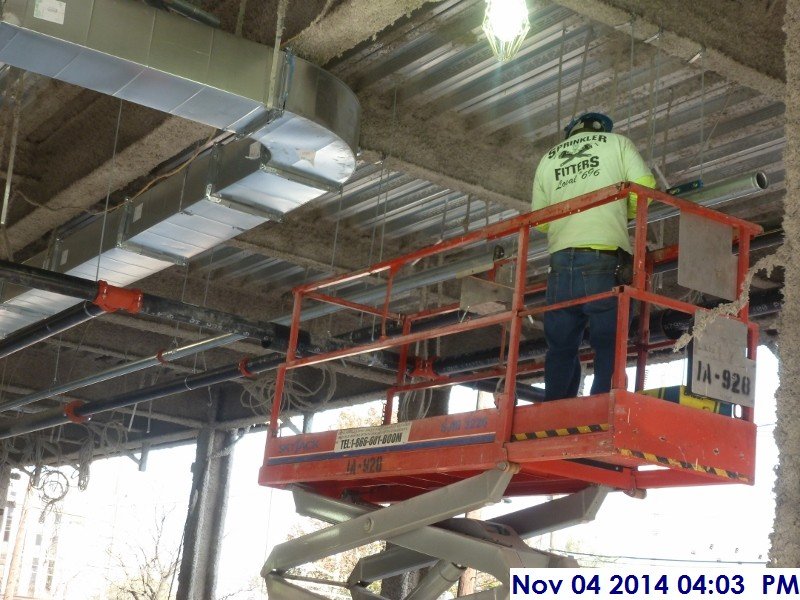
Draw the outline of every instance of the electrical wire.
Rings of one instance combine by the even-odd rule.
[[[407,391],[400,397],[400,401],[398,407],[398,414],[397,418],[398,422],[412,421],[424,418],[429,412],[432,401],[433,389],[428,389]]]
[[[628,110],[627,121],[627,132],[629,136],[632,125],[633,93],[633,75],[635,63],[634,64],[635,44],[635,15],[631,14],[630,27],[630,35],[631,39],[630,50],[630,63],[629,80],[628,101],[627,106]]]
[[[79,449],[76,469],[78,480],[78,487],[81,491],[85,491],[88,487],[90,478],[91,465],[94,459],[94,435],[91,429],[86,426],[87,436]]]
[[[635,556],[621,555],[608,555],[580,552],[553,548],[548,551],[564,556],[574,556],[604,560],[610,562],[615,562],[620,559],[625,560],[648,561],[668,563],[718,564],[723,565],[733,564],[744,565],[765,565],[766,561],[725,560],[699,559],[656,557]]]
[[[63,500],[67,495],[70,488],[70,484],[66,475],[60,469],[44,469],[38,485],[36,489],[39,491],[40,499],[44,505],[39,518],[39,523],[44,523],[48,515],[55,510],[57,504]]]
[[[263,377],[256,380],[243,380],[239,382],[242,387],[242,391],[240,395],[240,404],[245,408],[249,410],[255,415],[260,416],[264,416],[268,414],[271,402],[267,396],[267,392],[266,388],[273,380],[269,377]]]
[[[296,380],[293,372],[288,374],[285,380],[282,409],[293,410],[301,412],[318,412],[324,409],[336,392],[337,384],[336,372],[327,365],[313,368],[320,374],[319,383],[315,386],[307,385]],[[239,382],[243,389],[240,398],[241,405],[257,415],[266,415],[270,411],[275,393],[275,374],[271,373],[265,377],[255,380],[244,380]]]
[[[106,230],[107,221],[109,213],[109,206],[110,198],[114,176],[116,169],[116,159],[122,113],[123,101],[120,99],[113,146],[111,165],[109,171],[107,192],[105,202],[103,214],[103,218],[100,235],[95,280],[99,281],[100,277],[101,263]]]
[[[205,142],[199,145],[198,147],[188,159],[173,169],[154,178],[128,199],[133,200],[144,193],[161,180],[171,177],[189,166],[199,155],[214,138],[217,134],[217,130],[214,130],[205,141]]]

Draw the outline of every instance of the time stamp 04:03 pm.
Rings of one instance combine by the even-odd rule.
[[[775,569],[742,566],[720,569],[645,568],[641,569],[604,567],[596,569],[587,568],[545,569],[521,568],[510,569],[511,600],[535,598],[551,600],[563,600],[579,598],[605,599],[634,598],[679,598],[689,600],[714,597],[748,599],[791,597],[800,598],[800,569]]]

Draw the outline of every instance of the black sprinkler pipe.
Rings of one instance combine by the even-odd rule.
[[[14,284],[18,285],[91,301],[95,299],[98,293],[98,283],[91,280],[16,263],[0,259],[0,277]]]
[[[5,439],[71,423],[82,423],[87,421],[93,416],[101,413],[129,407],[139,403],[158,399],[175,394],[221,383],[244,377],[254,376],[275,369],[286,361],[283,357],[265,356],[189,376],[179,380],[124,393],[106,400],[85,403],[77,402],[70,403],[65,407],[41,413],[34,416],[17,420],[4,427],[0,427],[0,439]]]
[[[414,321],[411,326],[410,332],[415,333],[431,329],[432,328],[445,326],[458,323],[471,316],[471,313],[459,310],[435,316],[422,320]],[[367,327],[338,336],[338,339],[345,340],[346,342],[355,344],[366,343],[378,339],[381,335],[381,327],[378,325]],[[386,332],[387,336],[401,335],[403,328],[401,324],[395,322],[387,323]]]
[[[275,337],[277,328],[286,329],[282,326],[277,326],[271,323],[256,323],[222,311],[206,308],[148,294],[143,294],[140,313],[167,322],[179,322],[219,332],[236,334],[248,338],[254,338],[262,340],[269,340]]]
[[[237,334],[249,338],[270,339],[276,336],[277,326],[271,323],[255,323],[225,312],[193,305],[148,294],[133,289],[116,287],[100,282],[10,262],[0,259],[0,277],[14,284],[90,301],[110,311],[120,309],[135,314],[139,313],[169,322],[178,322],[221,332]],[[119,305],[110,300],[111,294],[116,294]]]
[[[0,360],[14,353],[69,329],[86,322],[106,311],[87,300],[78,305],[67,309],[49,317],[18,330],[0,341]]]
[[[0,440],[59,426],[72,422],[80,423],[97,414],[132,406],[136,404],[244,377],[254,376],[277,368],[286,361],[283,357],[267,356],[249,360],[244,360],[232,365],[186,377],[180,380],[122,394],[107,400],[85,403],[75,402],[62,408],[18,420],[0,429]],[[437,360],[434,364],[434,371],[441,375],[480,370],[496,366],[498,362],[499,348]],[[692,316],[682,313],[665,318],[670,311],[663,311],[651,317],[651,338],[654,342],[660,337],[664,339],[675,339],[691,326]],[[780,311],[780,292],[774,289],[751,297],[751,315],[764,316]],[[520,360],[531,360],[543,356],[546,349],[546,343],[542,340],[531,340],[520,345]],[[539,389],[528,386],[517,386],[518,398],[533,401],[541,400],[543,393]],[[478,382],[468,382],[465,386],[489,392],[496,391],[497,378]],[[315,349],[310,348],[300,354],[313,353]]]
[[[545,396],[544,389],[534,387],[518,383],[516,387],[516,397],[520,399],[532,402],[538,402],[543,401]],[[490,393],[494,393],[498,391],[498,384],[500,380],[496,378],[494,379],[488,379],[458,384],[474,390]]]
[[[219,18],[209,12],[205,11],[185,0],[161,0],[165,6],[173,11],[198,22],[217,29],[221,26]]]
[[[130,392],[109,400],[89,403],[71,408],[70,418],[63,408],[15,422],[11,425],[0,429],[0,440],[81,420],[100,413],[238,378],[246,374],[256,375],[276,368],[285,361],[282,357],[263,357],[251,361],[191,376],[179,381]],[[70,276],[58,274],[0,260],[0,277],[6,276],[15,283],[88,299],[94,298],[97,292],[97,283]],[[444,375],[485,369],[498,365],[499,347],[434,361],[434,370],[437,374]],[[650,321],[651,341],[662,339],[676,339],[691,328],[692,316],[673,310],[666,310],[653,314]],[[751,295],[749,307],[751,317],[757,318],[777,313],[782,307],[782,295],[778,289]],[[531,340],[520,344],[520,360],[530,360],[542,357],[546,351],[546,343],[542,340]],[[778,230],[755,239],[752,249],[768,247],[783,242],[783,233]],[[453,313],[414,324],[421,330],[450,323],[460,313]],[[266,324],[273,327],[271,336],[272,347],[286,349],[286,329],[273,324]],[[523,386],[517,388],[519,398],[534,401],[540,399],[542,394],[538,388]],[[466,383],[468,387],[490,392],[494,391],[497,379]],[[376,361],[383,366],[397,366],[396,355],[385,351],[376,355]],[[321,351],[310,346],[304,331],[297,354],[312,354]],[[660,272],[675,269],[675,260],[664,265]],[[356,332],[353,338],[364,338],[367,331]],[[542,293],[528,295],[532,300]],[[70,294],[63,291],[68,287],[74,291]],[[632,330],[638,327],[634,318]]]

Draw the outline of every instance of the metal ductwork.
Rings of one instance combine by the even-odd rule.
[[[357,98],[340,80],[305,60],[281,52],[280,73],[271,74],[273,49],[131,0],[6,0],[0,26],[0,62],[228,131],[244,133],[267,146],[273,164],[334,185],[345,180],[353,173],[358,140],[360,109]],[[275,106],[265,106],[269,80],[274,74],[278,84]]]
[[[163,181],[121,208],[60,238],[54,246],[25,262],[35,267],[124,286],[175,264],[184,264],[194,256],[270,220],[280,220],[284,214],[325,193],[338,189],[354,170],[360,108],[357,98],[341,81],[308,62],[281,52],[277,106],[265,106],[273,49],[130,0],[90,0],[42,3],[31,0],[7,0],[0,22],[0,61],[11,65],[256,139],[258,143],[244,139],[220,146],[194,160],[181,174]],[[4,335],[74,305],[75,299],[53,293],[6,286],[0,313],[0,334]]]
[[[26,261],[27,265],[90,280],[98,279],[122,287],[176,264],[181,265],[197,255],[269,220],[279,220],[286,213],[308,201],[307,186],[275,176],[262,145],[246,139],[215,148],[193,162],[179,175],[163,181],[117,210],[113,211],[58,239],[52,247]],[[4,301],[0,306],[0,333],[5,335],[76,304],[76,298],[48,291],[6,285],[2,297]]]

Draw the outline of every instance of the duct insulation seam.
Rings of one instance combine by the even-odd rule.
[[[49,250],[25,262],[33,266],[125,286],[174,264],[183,264],[193,257],[269,220],[278,220],[286,213],[327,192],[335,191],[354,171],[360,112],[358,99],[341,81],[308,62],[283,53],[279,108],[264,106],[273,49],[130,0],[89,0],[75,1],[7,0],[0,22],[0,61],[27,70],[256,139],[259,145],[245,139],[222,146],[200,157],[181,173],[162,182],[123,207],[64,236]],[[0,313],[0,334],[4,335],[76,304],[74,299],[52,293],[5,286]]]

